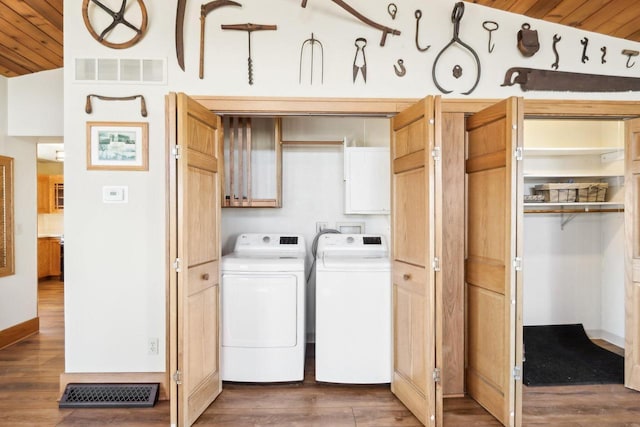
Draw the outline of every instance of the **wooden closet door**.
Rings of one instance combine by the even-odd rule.
[[[392,118],[392,207],[393,313],[393,350],[394,354],[392,391],[412,412],[423,424],[431,426],[442,425],[442,396],[440,384],[436,384],[437,375],[436,367],[439,362],[437,355],[437,345],[441,335],[436,331],[438,306],[436,298],[437,260],[440,245],[437,194],[439,190],[440,161],[433,158],[440,152],[436,148],[437,120],[440,98],[428,97]]]
[[[521,388],[520,371],[522,366],[521,273],[519,255],[522,251],[522,195],[521,158],[523,115],[522,99],[510,98],[467,118],[466,174],[467,180],[467,234],[465,274],[467,305],[467,393],[506,426],[517,426],[521,424]]]
[[[626,315],[625,328],[625,386],[640,391],[640,239],[640,118],[626,122],[625,165],[625,252],[626,257],[625,264],[625,311]]]
[[[168,95],[168,126],[177,128],[175,141],[178,147],[174,168],[175,180],[170,185],[173,189],[172,198],[170,235],[175,233],[175,255],[174,274],[175,286],[171,286],[171,373],[173,377],[172,390],[172,424],[177,420],[177,426],[191,426],[221,392],[222,386],[220,371],[220,295],[219,287],[220,229],[221,198],[220,194],[219,157],[222,134],[221,119],[184,94]]]

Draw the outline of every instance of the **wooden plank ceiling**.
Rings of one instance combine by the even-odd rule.
[[[63,67],[63,0],[0,0],[0,75],[7,77],[12,77],[40,71]]]
[[[10,77],[63,67],[63,0],[0,0],[0,75]],[[634,41],[640,41],[640,1],[636,0],[466,0],[470,2],[527,16]]]
[[[547,21],[566,25],[580,29],[608,35],[633,41],[640,41],[640,1],[636,0],[466,0],[474,3]]]

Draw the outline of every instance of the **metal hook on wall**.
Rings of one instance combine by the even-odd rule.
[[[492,53],[495,47],[495,43],[492,43],[492,32],[497,30],[499,29],[499,25],[497,22],[493,21],[484,21],[482,25],[485,30],[489,32],[488,47],[488,53]]]
[[[419,42],[419,29],[420,21],[422,17],[422,11],[419,9],[417,9],[414,15],[416,19],[416,30],[415,41],[416,47],[420,52],[424,52],[428,50],[431,46],[431,45],[426,46],[425,48],[421,48]]]

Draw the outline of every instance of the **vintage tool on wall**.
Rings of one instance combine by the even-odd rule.
[[[115,11],[106,6],[98,0],[83,0],[82,9],[83,20],[87,29],[93,38],[103,45],[115,49],[124,49],[135,45],[144,35],[147,29],[148,19],[146,7],[143,0],[137,0],[141,15],[141,21],[139,27],[137,27],[126,19],[125,15],[127,11],[127,0],[123,0],[119,10]],[[91,2],[108,14],[112,19],[111,23],[99,33],[94,29],[89,17],[89,5]],[[113,29],[119,25],[122,25],[132,30],[135,35],[127,41],[118,43],[108,41],[107,38]]]
[[[514,67],[507,70],[503,84],[500,86],[512,86],[518,83],[523,91],[559,91],[582,92],[617,92],[640,91],[640,78],[616,76],[588,74],[569,72],[553,71],[518,67]]]
[[[499,25],[497,22],[493,21],[484,21],[482,25],[485,30],[489,32],[488,41],[488,53],[492,53],[495,47],[495,45],[492,41],[492,35],[493,31],[495,31],[499,29]]]
[[[203,79],[204,71],[204,57],[205,49],[204,51],[205,41],[205,24],[206,18],[210,12],[221,7],[228,6],[235,6],[242,7],[241,4],[231,0],[215,0],[208,3],[201,5],[200,22],[201,22],[200,45],[199,77],[201,79]]]
[[[561,41],[562,37],[557,34],[554,34],[553,39],[553,43],[552,47],[555,57],[555,62],[550,66],[556,71],[559,67],[559,54],[557,48],[557,44]]]
[[[582,63],[587,63],[585,62],[589,61],[589,57],[587,55],[587,50],[589,42],[589,39],[586,37],[584,37],[580,42],[583,46],[582,58],[581,59]]]
[[[451,20],[453,24],[453,38],[437,55],[432,68],[432,77],[435,85],[441,92],[447,94],[453,91],[444,89],[439,83],[437,79],[436,70],[438,62],[445,51],[455,44],[459,45],[469,52],[470,52],[474,59],[475,60],[477,72],[475,82],[471,89],[461,94],[467,95],[473,92],[477,86],[479,82],[481,74],[481,67],[480,60],[476,52],[467,44],[460,39],[459,36],[460,23],[464,13],[464,2],[457,2],[454,7],[451,17]]]
[[[397,13],[398,9],[396,5],[394,3],[390,3],[387,8],[387,10],[393,21],[394,20],[395,20]]]
[[[394,63],[394,70],[396,75],[400,77],[402,77],[406,75],[406,66],[405,68],[403,59],[398,59],[397,64],[396,66]]]
[[[331,0],[355,17],[364,23],[370,26],[383,32],[380,44],[380,46],[384,46],[388,34],[396,35],[400,35],[401,33],[399,30],[393,29],[375,22],[368,18],[364,16],[348,4],[342,0]],[[307,2],[309,0],[302,0],[301,7],[306,8]]]
[[[531,30],[530,23],[524,23],[521,27],[517,34],[517,46],[522,55],[526,57],[530,57],[536,54],[540,47],[537,30]]]
[[[184,59],[184,44],[183,37],[184,17],[186,9],[186,0],[177,0],[177,8],[176,17],[175,34],[176,52],[178,64],[183,71],[185,70]]]
[[[639,55],[639,51],[626,49],[621,51],[622,54],[627,56],[626,67],[627,68],[632,68],[635,64],[635,60],[634,62],[630,64],[631,58]]]
[[[311,37],[303,42],[301,48],[300,54],[299,77],[299,82],[301,85],[302,79],[302,72],[303,58],[305,50],[309,51],[310,55],[310,83],[313,84],[314,62],[315,56],[314,47],[317,43],[320,51],[321,77],[321,84],[323,84],[324,68],[324,52],[322,43],[319,40],[315,38],[313,33],[311,33]]]
[[[607,53],[607,48],[606,46],[602,46],[601,49],[602,54],[601,57],[601,64],[605,64],[607,62],[605,58]]]
[[[366,60],[365,49],[367,42],[366,38],[359,37],[355,41],[356,51],[353,64],[353,82],[355,83],[357,76],[360,70],[365,84],[367,77],[367,67]]]
[[[423,52],[427,51],[431,46],[432,45],[427,45],[426,47],[422,48],[420,47],[419,40],[419,31],[420,21],[422,17],[422,11],[419,9],[417,9],[414,14],[416,21],[415,43],[418,51]]]
[[[141,113],[142,117],[147,117],[146,103],[143,95],[137,95],[121,97],[116,97],[106,96],[94,94],[89,94],[86,98],[85,112],[88,114],[92,114],[92,107],[91,98],[94,97],[101,100],[110,101],[125,101],[134,100],[140,97],[141,107]]]
[[[221,29],[225,30],[246,31],[248,34],[248,81],[250,85],[253,85],[254,80],[253,77],[253,62],[251,54],[251,36],[252,32],[257,31],[273,31],[277,30],[277,25],[267,25],[247,23],[245,24],[241,24],[221,25]]]

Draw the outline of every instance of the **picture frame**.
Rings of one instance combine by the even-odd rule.
[[[148,171],[148,122],[87,122],[86,128],[87,146],[87,170],[138,171]]]

